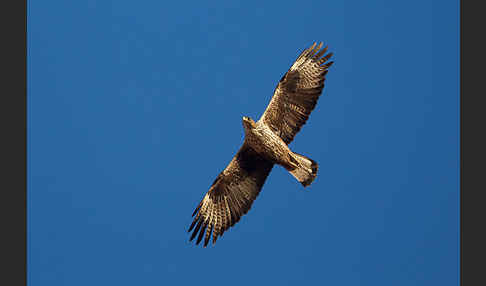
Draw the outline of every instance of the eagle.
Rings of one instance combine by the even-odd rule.
[[[269,174],[275,164],[282,166],[305,187],[309,186],[317,176],[318,165],[314,160],[290,150],[288,145],[306,122],[315,106],[324,86],[325,77],[333,61],[328,61],[334,53],[330,52],[325,55],[328,46],[322,49],[323,43],[314,44],[301,53],[276,86],[273,96],[262,116],[257,122],[246,116],[242,118],[245,135],[244,142],[229,164],[216,178],[205,195],[192,214],[194,218],[188,230],[191,241],[197,236],[196,246],[200,243],[204,236],[204,248],[208,245],[211,235],[213,244],[227,230],[239,221],[241,217],[249,211],[253,202],[260,192]]]

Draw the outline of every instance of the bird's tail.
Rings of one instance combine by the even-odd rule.
[[[318,168],[318,164],[311,159],[305,156],[296,153],[292,153],[291,157],[295,160],[297,167],[288,171],[305,187],[311,184],[315,178],[317,174]]]

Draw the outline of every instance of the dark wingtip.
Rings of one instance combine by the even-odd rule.
[[[202,228],[200,230],[196,243],[197,246],[201,241],[204,235],[205,231],[207,227],[207,223],[204,223]]]
[[[192,232],[191,231],[195,225],[197,221],[196,219],[194,220],[193,221],[190,226],[188,230],[188,232]]]
[[[328,49],[328,46],[327,45],[322,49],[314,56],[316,60],[320,59]]]
[[[198,232],[201,226],[203,220],[200,219],[190,238],[190,242],[191,241],[194,239]]]
[[[201,206],[201,202],[196,208],[193,213],[192,216],[193,217],[199,210]]]

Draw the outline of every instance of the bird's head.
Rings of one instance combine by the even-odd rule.
[[[256,123],[250,118],[245,116],[244,115],[242,119],[243,125],[245,128],[246,129],[252,129],[256,127]]]

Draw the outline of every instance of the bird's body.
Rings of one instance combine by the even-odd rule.
[[[257,153],[269,161],[283,166],[287,168],[292,168],[291,152],[289,148],[277,134],[261,121],[255,122],[251,119],[247,117],[243,117],[243,125],[245,129],[245,137],[243,145],[254,150]]]
[[[333,62],[326,62],[332,55],[332,52],[323,57],[328,47],[321,50],[322,42],[319,46],[315,44],[303,51],[286,74],[282,77],[266,110],[257,122],[247,117],[243,117],[243,124],[245,132],[245,139],[240,149],[225,169],[218,176],[194,212],[195,217],[188,231],[193,231],[190,241],[198,235],[196,244],[199,244],[204,236],[204,247],[208,244],[211,233],[215,244],[218,237],[237,222],[250,209],[253,202],[258,195],[265,181],[275,164],[280,165],[287,170],[305,187],[311,184],[317,175],[318,166],[316,162],[302,155],[293,152],[289,149],[288,145],[306,122],[315,106],[324,86],[325,75]]]

